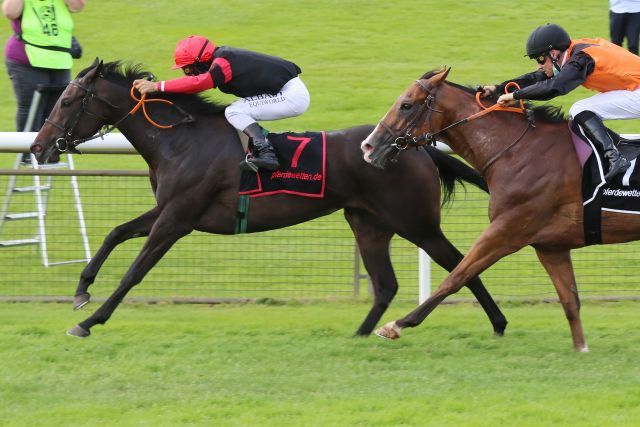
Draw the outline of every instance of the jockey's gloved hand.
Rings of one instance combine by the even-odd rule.
[[[482,91],[481,98],[487,98],[492,97],[495,95],[496,91],[496,86],[494,85],[490,85],[488,86],[484,86],[478,91]]]

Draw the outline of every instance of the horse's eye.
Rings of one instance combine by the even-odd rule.
[[[67,98],[63,98],[65,99],[61,99],[61,105],[63,106],[67,106],[71,105],[71,100]]]
[[[413,104],[408,102],[403,102],[400,107],[401,110],[407,111],[412,109],[413,108]]]

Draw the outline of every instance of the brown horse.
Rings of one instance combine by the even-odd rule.
[[[97,311],[68,332],[72,335],[86,337],[94,325],[105,323],[131,288],[139,283],[176,241],[195,230],[220,234],[233,234],[235,229],[240,172],[237,166],[244,156],[238,134],[224,117],[224,106],[197,96],[161,94],[164,98],[150,98],[146,107],[132,98],[130,91],[133,80],[147,77],[147,73],[134,66],[124,67],[118,62],[104,64],[96,60],[92,66],[84,70],[65,90],[30,148],[41,163],[56,158],[61,150],[70,150],[107,124],[117,126],[147,162],[157,205],[139,217],[117,227],[106,237],[104,243],[81,273],[74,300],[74,308],[81,308],[91,299],[88,290],[112,250],[119,244],[131,238],[148,236],[144,246],[116,290]],[[247,232],[265,231],[304,222],[342,209],[355,235],[365,266],[370,274],[374,292],[374,304],[355,334],[368,336],[392,300],[398,288],[389,253],[389,243],[394,234],[398,234],[425,250],[439,264],[450,272],[463,257],[440,230],[440,179],[444,185],[444,199],[451,196],[455,183],[464,180],[486,189],[485,183],[477,173],[463,163],[434,149],[426,150],[401,162],[395,170],[381,171],[365,164],[361,159],[360,142],[373,130],[373,126],[359,126],[326,133],[326,185],[324,198],[300,197],[286,194],[254,198],[249,211]],[[508,323],[478,277],[472,278],[468,285],[488,315],[496,334],[502,334]],[[178,123],[170,129],[160,129],[152,125],[150,114],[159,124]],[[175,103],[167,106],[161,99]]]
[[[365,160],[382,168],[406,146],[424,144],[438,138],[444,140],[451,148],[485,176],[490,190],[489,213],[490,225],[483,231],[461,263],[454,269],[428,300],[404,318],[387,324],[376,333],[387,338],[398,338],[401,328],[418,326],[436,306],[449,295],[458,291],[465,282],[484,271],[502,258],[528,245],[532,246],[555,286],[571,330],[574,350],[588,351],[580,319],[580,303],[570,253],[571,249],[585,246],[581,184],[582,172],[566,122],[558,109],[539,107],[534,110],[535,126],[522,114],[496,111],[477,117],[483,109],[474,98],[475,90],[446,81],[449,69],[428,73],[414,83],[401,95],[376,128],[362,144]],[[602,211],[602,241],[607,244],[640,239],[640,216]]]

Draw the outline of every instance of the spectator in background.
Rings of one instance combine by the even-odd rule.
[[[610,0],[610,37],[612,42],[617,45],[622,46],[625,36],[627,40],[627,49],[638,56],[639,39],[640,35],[640,0]]]
[[[9,38],[5,47],[5,61],[8,74],[12,83],[17,103],[16,124],[16,131],[24,131],[34,92],[39,84],[68,84],[71,78],[72,59],[71,50],[74,24],[70,12],[79,12],[85,7],[85,0],[4,0],[2,4],[3,14],[10,20],[13,33]],[[43,106],[41,112],[34,120],[31,131],[38,131],[52,110],[59,94],[55,93],[43,99]],[[30,162],[28,153],[22,160]]]

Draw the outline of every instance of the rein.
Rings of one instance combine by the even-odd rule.
[[[168,100],[159,98],[147,99],[147,94],[142,94],[141,98],[136,97],[134,92],[136,88],[132,87],[130,91],[130,95],[133,100],[138,102],[125,117],[132,116],[141,108],[145,117],[149,123],[158,128],[163,129],[170,129],[178,125],[185,123],[190,123],[194,121],[193,117],[187,113],[179,106]],[[179,122],[174,124],[162,125],[155,122],[148,114],[146,107],[146,103],[157,102],[172,105],[181,113],[183,114],[184,118]]]
[[[516,145],[519,141],[523,139],[525,135],[530,128],[535,126],[532,121],[529,121],[527,126],[519,137],[510,144],[505,148],[496,154],[487,161],[485,165],[481,168],[480,173],[484,177],[486,172],[492,164],[496,161],[506,152]]]
[[[420,145],[419,142],[425,141],[431,145],[435,145],[436,142],[435,137],[438,135],[443,133],[452,128],[457,126],[479,118],[494,111],[505,111],[526,114],[526,110],[524,106],[524,102],[520,100],[520,107],[503,106],[498,104],[497,103],[489,107],[485,107],[480,100],[481,92],[477,91],[475,96],[476,102],[481,109],[482,110],[470,116],[449,125],[435,132],[428,132],[418,137],[412,139],[412,143],[416,145]],[[514,82],[509,82],[505,87],[505,94],[512,85],[519,89],[519,85]],[[420,84],[421,88],[426,91],[428,90],[424,85]],[[435,96],[427,92],[431,97],[432,95],[435,101]]]
[[[417,137],[412,137],[411,132],[415,126],[415,124],[423,115],[425,111],[428,111],[426,119],[430,124],[432,112],[443,112],[434,108],[437,91],[432,93],[420,80],[415,81],[427,95],[427,96],[416,116],[407,126],[404,136],[396,137],[391,146],[398,151],[394,159],[402,151],[412,146],[419,147],[423,141],[430,145],[436,145],[436,136],[442,134],[452,128],[479,118],[494,111],[504,111],[522,114],[527,117],[527,126],[520,136],[505,148],[490,158],[487,162],[481,169],[480,173],[484,176],[489,167],[505,153],[518,143],[525,135],[530,128],[535,127],[532,111],[526,109],[522,100],[519,101],[520,107],[503,106],[496,103],[489,107],[485,107],[480,100],[481,92],[479,91],[475,95],[476,102],[482,110],[447,126],[435,132],[427,132]],[[378,123],[389,133],[394,136],[398,135],[387,124],[382,121]],[[505,87],[505,94],[511,86],[519,90],[519,85],[514,82],[509,82]]]
[[[121,108],[113,104],[106,99],[96,94],[94,89],[95,82],[88,88],[76,82],[72,82],[68,84],[83,89],[86,93],[81,102],[82,107],[73,120],[72,125],[68,128],[52,121],[47,118],[45,122],[62,131],[64,136],[57,139],[55,143],[58,150],[61,152],[69,151],[74,153],[81,154],[81,152],[76,148],[79,144],[99,138],[103,139],[129,117],[133,116],[141,107],[145,118],[149,123],[158,128],[163,129],[169,129],[181,124],[195,122],[194,118],[179,106],[168,100],[156,98],[154,99],[147,99],[145,93],[139,98],[136,97],[134,92],[135,88],[131,87],[130,94],[131,98],[138,103],[127,113],[113,124],[109,126],[105,125],[99,130],[97,134],[87,138],[76,139],[72,140],[72,135],[75,128],[79,122],[83,113],[107,121],[108,118],[88,110],[88,104],[94,98],[117,110],[121,110]],[[181,121],[174,124],[162,125],[155,122],[149,115],[146,109],[146,103],[151,102],[158,102],[174,106],[184,117]]]

